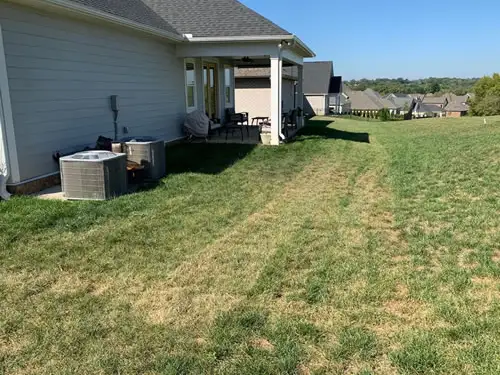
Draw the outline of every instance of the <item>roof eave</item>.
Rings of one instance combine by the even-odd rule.
[[[84,16],[88,16],[137,30],[144,32],[176,42],[180,42],[185,41],[185,38],[179,34],[174,33],[154,27],[152,27],[118,16],[113,15],[105,12],[69,1],[65,0],[14,0],[14,1],[22,4],[40,7],[40,5],[44,5],[73,12]]]
[[[220,42],[247,42],[270,41],[292,41],[302,53],[302,57],[307,58],[312,57],[316,57],[315,53],[295,35],[291,34],[277,35],[245,36],[197,37],[188,38],[187,35],[181,35],[154,27],[149,26],[118,16],[113,15],[90,7],[66,0],[11,0],[18,3],[39,7],[44,5],[77,13],[81,15],[88,16],[137,30],[168,39],[175,42]]]
[[[295,45],[302,53],[302,57],[307,58],[311,58],[316,57],[315,53],[296,36],[291,34],[287,34],[283,35],[266,35],[244,36],[229,36],[207,37],[191,37],[187,39],[191,42],[202,43],[246,42],[265,42],[274,41],[278,42],[285,41],[293,41]]]

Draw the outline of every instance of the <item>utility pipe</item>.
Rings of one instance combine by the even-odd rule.
[[[0,94],[0,198],[4,200],[8,200],[11,196],[7,190],[7,182],[10,175],[9,167],[8,148],[4,122],[2,99]]]
[[[279,107],[281,107],[281,112],[283,111],[283,109],[281,105],[282,103],[282,92],[283,88],[282,86],[283,82],[282,75],[283,66],[282,61],[282,53],[284,46],[284,44],[288,44],[288,42],[286,41],[282,41],[278,46],[278,54],[280,65],[281,65],[279,70],[278,77],[278,81],[280,86],[281,84],[281,88],[280,92],[281,94],[278,99],[279,101]],[[283,141],[286,140],[286,136],[283,132],[283,122],[282,113],[278,113],[280,117],[279,130],[279,136]]]

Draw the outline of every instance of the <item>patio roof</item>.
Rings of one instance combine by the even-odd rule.
[[[174,32],[179,35],[186,34],[191,34],[195,37],[238,36],[246,36],[293,35],[271,21],[236,0],[212,0],[208,1],[190,0],[69,0],[72,2],[98,9],[102,11],[153,27],[160,28],[170,32]]]

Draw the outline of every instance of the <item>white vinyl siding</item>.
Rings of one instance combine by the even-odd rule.
[[[305,110],[306,114],[313,115],[324,115],[328,114],[329,110],[329,100],[328,96],[324,95],[305,95]]]
[[[0,22],[2,26],[21,178],[25,180],[59,171],[58,166],[52,159],[52,152],[82,145],[93,144],[99,135],[113,137],[113,119],[109,103],[109,95],[118,95],[120,104],[118,121],[119,137],[125,136],[123,126],[128,128],[128,136],[140,135],[153,136],[168,140],[181,137],[181,124],[186,112],[183,60],[176,57],[175,46],[140,33],[98,22],[90,23],[77,19],[66,18],[0,1]]]

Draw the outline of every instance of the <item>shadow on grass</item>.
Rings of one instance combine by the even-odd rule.
[[[298,137],[295,141],[302,141],[313,138],[334,139],[339,139],[349,141],[364,143],[370,143],[370,138],[368,133],[358,133],[339,130],[332,128],[327,127],[333,122],[330,120],[309,120],[304,128],[299,131]]]
[[[208,174],[219,174],[234,164],[248,155],[256,146],[247,144],[204,144],[184,143],[167,147],[167,168],[169,174],[179,174],[189,172]]]

